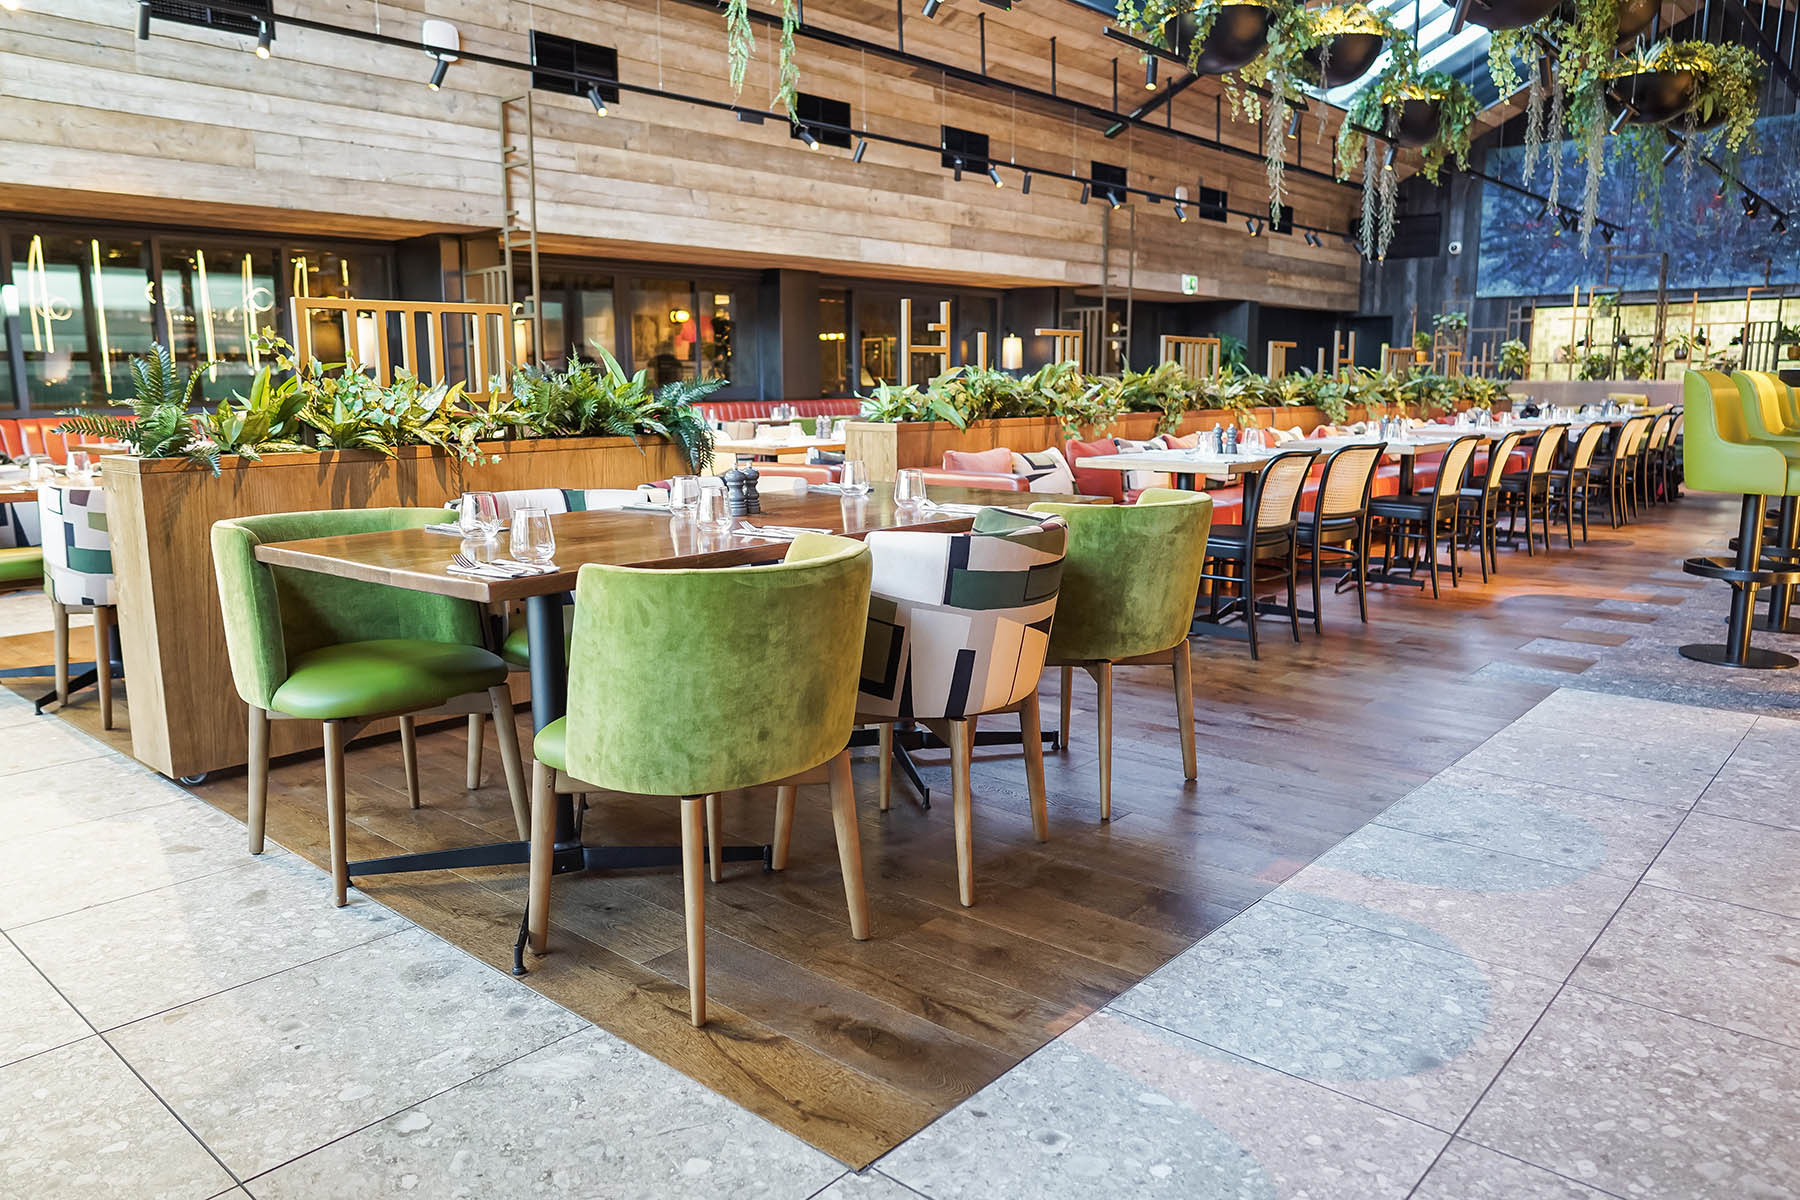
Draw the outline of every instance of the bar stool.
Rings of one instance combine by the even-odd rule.
[[[1792,458],[1800,456],[1800,423],[1791,412],[1787,385],[1774,375],[1763,372],[1735,372],[1730,376],[1736,388],[1751,440],[1774,445]],[[1776,507],[1776,526],[1772,546],[1765,526],[1764,558],[1787,564],[1800,563],[1800,522],[1797,518],[1797,499],[1786,496]],[[1770,586],[1768,610],[1759,627],[1779,632],[1800,632],[1800,628],[1790,628],[1789,616],[1794,597],[1793,587],[1779,583]]]
[[[1683,382],[1687,420],[1684,441],[1684,477],[1694,489],[1741,494],[1743,499],[1735,558],[1699,556],[1684,561],[1684,573],[1725,581],[1733,588],[1725,644],[1686,644],[1678,651],[1686,658],[1715,665],[1757,669],[1787,669],[1800,664],[1794,656],[1751,646],[1751,619],[1757,587],[1800,583],[1800,568],[1770,569],[1763,564],[1764,506],[1769,496],[1784,499],[1800,495],[1800,463],[1772,444],[1751,438],[1745,406],[1732,381],[1716,371],[1688,371]]]

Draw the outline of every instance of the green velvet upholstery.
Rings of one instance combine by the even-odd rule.
[[[497,656],[478,646],[407,639],[385,639],[337,644],[301,653],[290,658],[290,676],[275,690],[268,708],[296,717],[328,720],[411,712],[437,706],[459,696],[488,689],[506,682],[507,667]]]
[[[213,553],[233,678],[242,699],[253,707],[283,711],[275,696],[311,652],[348,643],[405,641],[480,647],[484,642],[481,611],[473,602],[257,563],[253,553],[258,545],[309,538],[417,528],[443,519],[443,509],[399,508],[276,514],[215,522],[212,532]],[[394,670],[398,654],[391,646],[373,654],[367,666],[382,672]],[[478,686],[483,688],[504,680],[505,666],[498,656],[487,654],[499,677]],[[465,687],[442,698],[478,689]],[[446,557],[453,547],[446,539]]]
[[[646,570],[587,563],[579,572],[565,728],[539,737],[535,752],[547,764],[559,756],[567,773],[595,786],[639,795],[693,796],[768,783],[820,765],[844,750],[852,728],[869,602],[872,558],[863,542],[822,535],[797,538],[784,562],[765,566],[691,570]]]
[[[501,649],[501,656],[509,665],[520,668],[528,667],[530,662],[530,648],[528,626],[522,623],[510,631],[504,640]],[[565,605],[562,610],[565,654],[567,654],[575,610],[573,605]]]
[[[1212,500],[1207,494],[1152,488],[1141,493],[1135,506],[1034,503],[1030,511],[1061,514],[1069,524],[1069,539],[1057,612],[1050,639],[1049,660],[1052,664],[1124,659],[1166,650],[1188,636],[1212,521]]]
[[[0,547],[0,583],[23,582],[33,582],[43,578],[43,552],[40,546]]]
[[[1691,370],[1683,376],[1684,426],[1683,451],[1683,481],[1691,489],[1731,494],[1777,496],[1800,495],[1800,467],[1773,445],[1756,443],[1750,435],[1745,408],[1736,384],[1719,372]]]
[[[562,717],[555,720],[537,732],[533,745],[534,757],[541,763],[557,771],[567,772],[567,717]]]

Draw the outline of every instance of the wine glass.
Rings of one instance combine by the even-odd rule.
[[[702,489],[700,478],[694,475],[673,476],[670,482],[669,503],[672,512],[679,516],[692,517],[698,505]]]
[[[842,463],[840,489],[844,495],[867,495],[871,490],[871,483],[866,463],[862,460],[846,460]]]
[[[67,466],[70,476],[78,480],[87,480],[91,475],[92,460],[90,453],[85,450],[70,450],[67,455]]]
[[[500,523],[497,498],[492,492],[469,492],[462,496],[459,507],[458,526],[466,538],[478,537],[484,540],[492,540],[497,533]]]
[[[511,533],[511,556],[517,561],[539,565],[547,565],[552,561],[555,549],[555,540],[548,513],[542,507],[519,508],[513,513]]]

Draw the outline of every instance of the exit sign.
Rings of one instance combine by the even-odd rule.
[[[1199,280],[1197,275],[1185,274],[1181,276],[1181,289],[1183,294],[1190,295],[1198,294],[1199,286]]]

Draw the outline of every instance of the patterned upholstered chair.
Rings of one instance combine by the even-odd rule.
[[[56,695],[61,706],[70,703],[70,614],[92,611],[96,683],[103,729],[113,728],[112,633],[117,614],[105,492],[98,488],[46,484],[40,486],[38,507],[43,536],[44,586],[52,607]]]
[[[1040,842],[1048,837],[1037,690],[1046,655],[1067,541],[1067,525],[1063,518],[988,508],[979,514],[972,532],[953,534],[898,530],[870,532],[866,540],[874,555],[874,574],[856,717],[858,726],[878,726],[880,746],[880,807],[890,807],[893,725],[898,721],[919,721],[951,748],[954,819],[960,901],[966,906],[973,904],[973,876],[970,765],[977,717],[1016,712],[1020,720],[1034,830]]]
[[[0,504],[0,588],[24,587],[40,583],[43,576],[43,558],[39,534],[39,524],[35,503]]]

